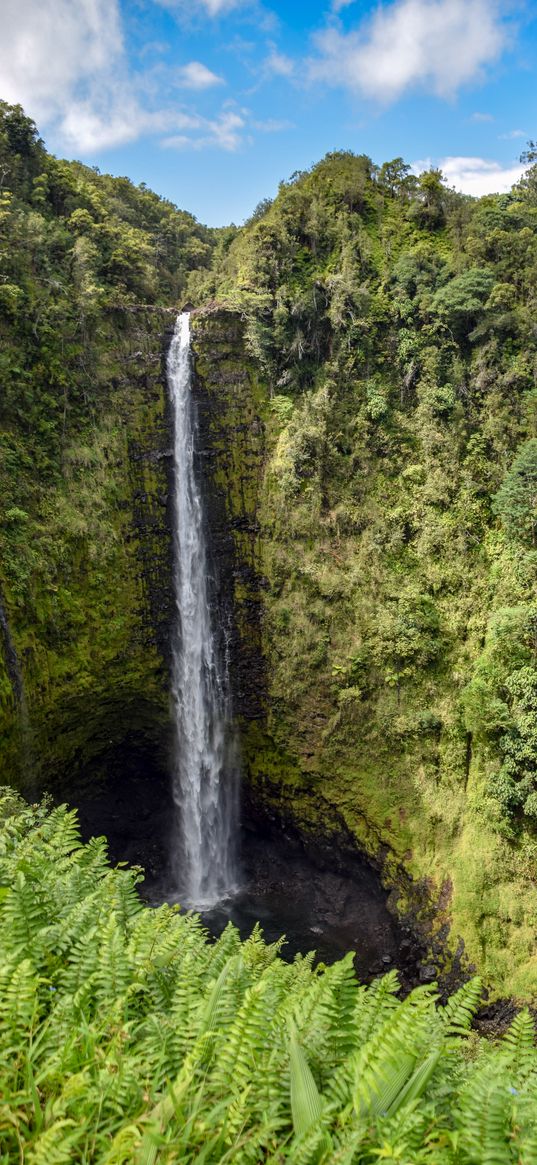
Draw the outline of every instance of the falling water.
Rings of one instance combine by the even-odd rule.
[[[176,734],[173,793],[177,816],[177,828],[172,859],[176,888],[184,905],[197,908],[209,908],[233,891],[235,880],[235,843],[237,831],[237,784],[230,710],[230,697],[226,662],[219,649],[210,605],[202,498],[195,474],[196,419],[191,390],[190,322],[188,312],[179,314],[169,352],[167,374],[174,421],[174,588],[177,611],[172,648],[172,686]]]

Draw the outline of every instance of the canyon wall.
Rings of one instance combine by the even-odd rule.
[[[356,844],[381,868],[387,881],[399,884],[399,907],[421,915],[434,941],[449,938],[448,962],[464,939],[467,962],[473,962],[497,984],[531,994],[534,981],[534,923],[537,901],[527,856],[496,828],[483,792],[491,761],[487,746],[469,732],[460,698],[481,657],[490,582],[490,561],[477,544],[446,528],[420,557],[400,567],[406,553],[405,506],[419,514],[424,489],[448,488],[449,424],[433,418],[430,448],[393,448],[388,466],[382,450],[356,453],[355,481],[343,476],[339,459],[325,455],[322,487],[316,460],[326,435],[327,398],[321,386],[316,400],[295,400],[289,410],[272,394],[244,338],[244,327],[232,311],[209,309],[195,313],[193,327],[197,398],[201,409],[202,445],[215,550],[224,594],[233,596],[233,676],[241,734],[247,809],[322,841],[335,863]],[[289,463],[305,433],[313,452],[302,462],[298,489],[289,489]],[[415,424],[423,425],[423,409]]]

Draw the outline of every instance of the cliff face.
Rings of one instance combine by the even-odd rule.
[[[289,490],[289,452],[305,429],[311,445],[320,443],[328,411],[322,385],[315,400],[295,402],[291,413],[270,391],[245,345],[243,327],[230,311],[200,311],[193,323],[196,384],[203,433],[202,452],[209,497],[209,524],[223,592],[233,596],[232,656],[248,804],[333,846],[333,858],[357,844],[383,867],[386,877],[408,887],[401,904],[432,909],[433,932],[449,939],[453,951],[462,936],[468,955],[499,989],[534,992],[534,926],[537,904],[526,851],[505,837],[488,815],[482,788],[492,760],[484,740],[471,738],[461,707],[461,693],[481,658],[482,638],[468,630],[485,620],[491,561],[474,545],[449,536],[401,574],[397,565],[401,508],[410,482],[417,514],[419,484],[439,475],[450,438],[437,421],[425,469],[415,467],[420,458],[392,447],[390,470],[374,452],[357,475],[358,504],[352,518],[343,512],[349,496],[337,461],[326,459],[322,500],[311,464],[305,463],[300,491]],[[401,674],[382,678],[387,659]],[[424,576],[433,584],[434,605],[427,600]]]
[[[463,935],[468,954],[498,987],[531,994],[535,898],[527,856],[488,822],[483,806],[483,776],[490,761],[483,742],[472,740],[461,713],[461,690],[480,658],[483,596],[490,592],[490,560],[474,552],[472,577],[467,573],[468,544],[455,541],[422,556],[419,566],[435,583],[440,619],[426,602],[411,570],[399,571],[401,508],[408,486],[417,515],[420,487],[439,471],[439,443],[448,447],[448,428],[435,427],[428,471],[417,470],[416,442],[408,474],[408,456],[391,449],[392,478],[385,477],[382,451],[359,453],[359,469],[342,479],[341,462],[326,454],[326,427],[340,407],[320,383],[314,395],[285,405],[250,352],[241,319],[234,311],[205,309],[192,314],[194,389],[200,421],[199,468],[204,479],[214,592],[223,641],[228,651],[241,736],[248,812],[268,814],[333,847],[332,861],[356,844],[398,881],[408,872],[438,909],[437,929],[451,924],[451,946]],[[115,313],[98,366],[103,396],[98,426],[69,448],[64,475],[47,497],[47,513],[62,550],[59,558],[46,542],[49,569],[36,577],[24,608],[5,597],[3,762],[10,779],[30,791],[45,787],[80,807],[87,832],[108,830],[114,855],[141,857],[150,872],[161,863],[169,814],[168,642],[171,615],[170,434],[163,360],[175,312],[162,310]],[[381,674],[384,651],[393,660],[395,635],[400,656],[397,680]],[[351,514],[348,488],[360,492]],[[450,586],[443,595],[440,578],[449,572]],[[290,465],[299,463],[300,476],[290,480]],[[322,455],[322,482],[315,464]],[[38,514],[33,529],[43,533]]]
[[[190,272],[209,263],[214,236],[191,216],[142,187],[50,156],[23,110],[0,101],[0,166],[4,175],[0,212],[0,749],[4,778],[33,794],[44,788],[84,807],[88,827],[122,834],[123,855],[150,802],[167,806],[168,642],[171,611],[169,505],[170,447],[163,360],[168,336]]]
[[[79,806],[99,833],[108,823],[113,842],[118,829],[125,835],[131,809],[132,852],[136,854],[136,814],[147,814],[152,801],[167,800],[168,698],[168,647],[171,612],[171,547],[167,517],[170,492],[171,452],[163,355],[175,312],[164,310],[147,312],[117,312],[107,321],[106,344],[101,337],[99,378],[103,385],[98,422],[66,447],[64,473],[27,521],[33,525],[37,553],[47,554],[46,567],[35,576],[24,605],[17,603],[7,587],[9,622],[4,617],[3,760],[5,775],[32,795],[45,788]],[[159,791],[150,788],[151,780],[157,781]],[[53,539],[62,553],[54,553]]]
[[[262,635],[262,597],[264,585],[259,519],[265,459],[265,417],[267,409],[266,388],[245,348],[243,326],[238,316],[231,312],[202,310],[192,315],[192,347],[194,366],[193,390],[197,408],[199,431],[198,471],[204,483],[204,497],[208,530],[208,548],[214,582],[214,599],[218,612],[223,651],[229,658],[235,710],[244,725],[266,716],[267,697]]]
[[[245,725],[243,746],[253,799],[317,832],[351,836],[390,871],[407,870],[436,906],[438,928],[451,923],[453,946],[462,935],[469,956],[498,988],[532,996],[537,989],[537,895],[534,878],[537,830],[537,661],[536,614],[537,340],[534,323],[537,300],[537,166],[509,195],[470,200],[446,189],[435,170],[415,180],[400,159],[379,169],[367,158],[344,152],[329,155],[310,171],[294,175],[220,254],[206,292],[241,313],[249,361],[262,372],[265,461],[257,511],[265,682],[265,718]]]

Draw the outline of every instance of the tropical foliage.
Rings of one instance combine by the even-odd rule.
[[[169,446],[161,371],[163,336],[177,306],[187,297],[207,309],[197,317],[199,365],[210,360],[218,402],[214,420],[229,436],[213,482],[220,504],[227,489],[229,529],[239,561],[248,537],[257,542],[247,574],[229,569],[263,669],[265,724],[256,716],[244,718],[243,752],[256,797],[272,798],[301,825],[344,824],[361,845],[441,892],[454,935],[463,935],[470,958],[503,990],[530,997],[537,992],[537,637],[535,633],[537,376],[537,169],[534,143],[526,151],[527,175],[510,193],[471,199],[449,189],[436,169],[415,178],[401,157],[379,165],[342,150],[282,183],[275,199],[262,202],[244,227],[211,231],[143,186],[51,157],[20,107],[0,106],[0,601],[11,640],[0,654],[1,758],[11,781],[24,779],[32,750],[16,691],[24,682],[38,767],[42,759],[50,786],[63,776],[71,787],[77,772],[113,772],[125,743],[141,725],[153,756],[166,720],[165,662],[155,647],[167,615],[166,453]],[[246,340],[221,341],[218,308],[242,317]],[[247,368],[252,376],[248,402],[235,388]],[[13,652],[21,675],[13,682]]]
[[[108,866],[104,838],[81,844],[73,811],[26,805],[5,789],[0,799],[0,922],[2,933],[0,976],[0,1160],[2,1164],[63,1165],[70,1162],[109,1165],[217,1162],[336,1165],[367,1163],[487,1165],[537,1161],[537,1062],[532,1019],[522,1011],[497,1046],[483,1044],[469,1029],[481,994],[479,979],[470,980],[441,1007],[435,986],[421,986],[401,1001],[395,970],[366,988],[355,980],[351,954],[331,967],[314,967],[311,955],[283,962],[280,943],[266,946],[258,929],[244,943],[230,924],[216,942],[210,942],[197,916],[166,905],[154,910],[142,905],[136,893],[139,871]]]
[[[60,161],[46,152],[33,123],[19,107],[0,102],[0,456],[2,583],[13,607],[24,608],[31,619],[33,591],[40,574],[54,575],[61,567],[62,553],[73,556],[73,539],[110,542],[110,498],[106,497],[106,483],[96,481],[107,460],[117,454],[117,417],[111,418],[111,393],[116,397],[125,369],[125,345],[137,310],[176,303],[184,292],[188,271],[210,263],[214,236],[190,215],[125,178],[114,178],[77,163]],[[92,519],[87,498],[77,507],[71,479],[83,475],[96,502]]]
[[[476,964],[510,991],[515,967],[517,991],[535,996],[537,909],[534,875],[537,846],[537,658],[535,637],[537,428],[537,166],[530,146],[527,175],[510,193],[474,199],[450,191],[437,170],[414,178],[399,158],[378,167],[369,158],[344,151],[331,154],[308,171],[293,175],[218,256],[212,268],[193,274],[198,289],[243,314],[250,356],[267,383],[270,400],[265,412],[267,463],[257,508],[263,577],[264,645],[270,691],[268,735],[253,731],[249,756],[262,798],[270,780],[298,820],[342,821],[372,853],[383,846],[415,876],[449,886],[449,917]],[[209,324],[201,342],[211,347]]]

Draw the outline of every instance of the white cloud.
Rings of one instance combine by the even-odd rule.
[[[243,143],[243,137],[241,132],[245,126],[245,121],[242,116],[231,111],[227,111],[222,113],[212,124],[212,132],[214,139],[214,144],[223,149],[231,151],[237,150]]]
[[[224,82],[200,61],[192,61],[176,70],[160,66],[152,71],[137,74],[130,71],[123,41],[119,0],[2,0],[2,32],[0,40],[0,96],[11,103],[21,103],[54,145],[81,158],[137,140],[143,135],[176,134],[192,145],[191,134],[195,135],[196,148],[210,144],[228,150],[237,149],[243,140],[242,132],[245,122],[242,115],[226,108],[212,119],[203,119],[193,110],[159,106],[164,86],[168,93],[174,86],[201,92]]]
[[[118,0],[21,0],[3,0],[0,48],[0,94],[9,102],[22,104],[41,130],[46,129],[60,146],[82,156],[132,141],[162,122],[163,114],[148,112],[142,107],[127,68]]]
[[[215,74],[206,66],[202,63],[197,61],[193,61],[176,69],[176,83],[181,87],[196,90],[203,90],[223,83],[223,79]]]
[[[162,134],[178,128],[183,129],[197,128],[199,121],[196,116],[172,109],[148,110],[141,107],[129,86],[118,83],[115,88],[111,85],[102,96],[95,94],[92,100],[71,102],[59,126],[64,145],[79,156],[89,155],[137,140],[144,134]]]
[[[62,113],[75,88],[86,81],[107,73],[121,60],[123,48],[118,0],[34,0],[3,0],[0,45],[0,91],[4,99],[11,103],[21,103],[34,119],[45,121]]]
[[[506,43],[507,35],[494,0],[397,0],[389,5],[378,9],[372,18],[351,32],[342,32],[339,26],[329,27],[315,37],[320,55],[310,63],[310,77],[343,86],[372,98],[387,102],[396,100],[406,91],[416,86],[423,86],[443,97],[452,96],[463,85],[479,77],[484,67],[498,57]]]
[[[280,52],[273,47],[264,62],[264,71],[269,74],[285,77],[289,77],[293,75],[295,68],[293,60],[288,56]]]
[[[470,116],[470,121],[477,123],[490,123],[495,120],[493,115],[489,113],[476,111]]]
[[[201,2],[211,16],[216,16],[224,12],[231,10],[240,6],[244,3],[244,0],[201,0]]]
[[[216,19],[233,12],[239,12],[240,18],[244,14],[248,20],[256,25],[258,29],[267,32],[273,31],[279,24],[276,14],[264,7],[261,0],[153,0],[157,5],[169,12],[176,18],[181,25],[198,27],[202,27],[205,18]]]
[[[269,118],[262,120],[255,120],[251,122],[251,127],[265,133],[276,133],[295,128],[294,123],[285,119],[278,119]]]
[[[139,112],[125,107],[108,112],[101,113],[88,102],[73,102],[61,122],[62,137],[67,147],[81,155],[87,155],[101,149],[105,150],[135,140],[140,135]]]
[[[193,8],[202,7],[209,16],[215,17],[243,6],[251,0],[193,0],[155,0],[158,5],[173,13],[191,15]]]
[[[161,145],[167,148],[178,149],[191,149],[198,150],[209,147],[215,147],[230,152],[235,152],[245,143],[245,131],[247,124],[245,113],[232,110],[224,109],[214,119],[197,116],[190,118],[183,118],[183,122],[177,128],[190,129],[197,132],[190,135],[183,133],[170,135],[162,140]]]
[[[514,129],[510,131],[499,135],[500,140],[513,140],[527,137],[529,136],[524,130],[518,129]]]
[[[508,192],[513,184],[519,181],[526,168],[521,164],[504,167],[497,161],[474,157],[447,157],[438,161],[438,166],[442,171],[447,184],[464,193],[478,197],[486,194]],[[421,172],[423,165],[417,163]]]
[[[155,55],[161,55],[169,52],[171,47],[169,43],[165,41],[154,40],[152,41],[147,41],[140,49],[138,54],[142,59],[148,56]]]

